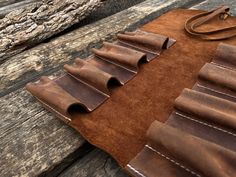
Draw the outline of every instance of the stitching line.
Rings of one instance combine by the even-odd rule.
[[[148,145],[146,145],[144,146],[148,148],[162,157],[163,157],[169,161],[180,167],[184,169],[188,172],[198,177],[201,177],[201,175],[200,175],[184,166],[185,165],[182,165],[178,162],[177,162],[174,160],[166,156],[160,152]]]
[[[232,95],[222,92],[215,90],[216,89],[209,88],[205,86],[198,84],[197,85],[197,86],[211,91],[219,94],[225,95],[232,98],[236,99],[236,97]]]
[[[194,119],[188,116],[182,114],[178,112],[175,112],[175,114],[181,116],[182,117],[198,123],[209,127],[215,129],[219,131],[221,131],[225,133],[227,133],[235,137],[236,137],[236,134],[231,132],[218,127],[204,122]]]
[[[219,63],[217,63],[213,61],[211,63],[223,69],[236,70],[232,67],[226,66]]]
[[[65,116],[53,108],[49,105],[43,101],[36,97],[35,97],[37,100],[51,109],[64,118],[65,120],[62,121],[66,121],[67,124],[72,121],[71,120],[71,119]]]
[[[117,40],[120,42],[131,47],[141,50],[145,52],[146,52],[156,55],[160,55],[159,52],[155,52],[147,49],[136,46],[127,42],[121,41],[123,40]]]
[[[133,171],[142,177],[147,177],[141,173],[141,172],[137,170],[129,164],[126,166],[128,167]]]

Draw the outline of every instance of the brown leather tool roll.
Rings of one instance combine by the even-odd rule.
[[[198,74],[200,70],[206,63],[211,61],[217,49],[219,41],[207,41],[187,35],[184,29],[185,21],[194,15],[201,13],[203,11],[178,9],[167,13],[142,27],[141,30],[170,37],[176,39],[177,43],[167,50],[163,51],[160,56],[156,57],[148,63],[141,65],[137,75],[124,84],[124,86],[113,89],[111,97],[98,107],[89,113],[76,112],[68,124],[77,130],[92,144],[110,153],[119,163],[122,167],[126,167],[132,159],[138,158],[138,162],[145,162],[145,166],[144,171],[139,172],[135,165],[127,169],[132,175],[144,177],[146,173],[150,176],[198,176],[198,172],[205,175],[205,171],[199,166],[195,166],[195,162],[189,161],[192,159],[184,159],[184,167],[175,158],[183,157],[172,153],[166,154],[162,153],[167,151],[162,151],[158,154],[154,150],[147,147],[143,148],[147,143],[146,133],[151,123],[156,120],[160,122],[166,122],[173,111],[175,99],[179,96],[184,88],[192,88],[198,80]],[[220,152],[214,157],[224,160],[222,156],[227,148],[232,147],[232,139],[232,131],[220,127],[217,129],[212,128],[208,131],[208,125],[202,134],[199,131],[206,123],[198,125],[196,129],[191,125],[200,122],[197,118],[197,122],[192,121],[187,132],[206,140],[193,139],[205,145],[205,140],[210,141],[203,149],[199,149],[199,152],[209,148],[213,150],[212,152]],[[236,19],[233,17],[228,17],[224,22],[219,19],[209,21],[208,25],[199,26],[199,30],[208,30],[226,25],[232,25],[236,24]],[[109,67],[101,67],[99,58],[93,57],[87,61],[92,63],[101,70],[105,70],[114,71]],[[223,145],[219,142],[213,141],[218,135],[227,138],[227,143]],[[227,161],[234,165],[234,155],[230,155],[233,147],[225,153],[230,156]],[[236,40],[232,38],[224,41],[228,44],[232,44],[236,45]],[[188,129],[188,127],[181,127],[182,124],[176,124],[176,128]],[[211,137],[216,134],[212,130],[220,132],[211,141]],[[223,136],[221,129],[231,133]],[[229,175],[232,171],[232,166],[229,166]],[[145,53],[146,48],[142,48],[141,52]],[[229,164],[222,160],[222,168],[224,164]],[[211,133],[207,140],[207,132]],[[185,119],[181,117],[184,123],[186,123]],[[112,66],[109,62],[106,66]],[[154,169],[154,173],[148,173]],[[166,150],[164,146],[161,150]],[[107,62],[105,59],[100,61]],[[218,144],[217,147],[212,143]],[[187,140],[191,141],[192,137]],[[133,34],[125,34],[129,36]],[[84,94],[87,91],[83,90]],[[173,135],[168,134],[168,137]],[[222,175],[222,172],[217,173]],[[151,49],[158,49],[149,47]],[[220,168],[213,168],[218,170]]]

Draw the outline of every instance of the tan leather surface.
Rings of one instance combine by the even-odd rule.
[[[200,12],[193,10],[174,10],[143,26],[142,30],[160,34],[176,39],[177,43],[169,49],[165,51],[156,59],[141,65],[138,75],[120,88],[116,88],[112,90],[112,96],[97,109],[90,113],[79,113],[73,114],[72,121],[68,124],[77,130],[91,143],[108,152],[124,167],[139,153],[147,142],[145,134],[148,128],[153,121],[157,120],[161,122],[165,122],[173,110],[174,101],[180,94],[184,88],[191,88],[196,83],[199,71],[205,63],[210,61],[214,54],[219,43],[215,41],[214,42],[204,41],[187,35],[184,30],[184,22],[191,16]],[[200,29],[207,30],[218,28],[223,25],[231,25],[236,24],[236,19],[231,17],[224,21],[217,19],[210,21],[209,25],[200,26]],[[171,164],[174,170],[169,172],[161,171],[171,177],[176,171],[180,174],[189,174],[184,170],[180,172],[175,169],[175,165]],[[228,44],[236,44],[236,39],[225,40]],[[160,165],[169,166],[169,162],[158,161]],[[158,169],[158,165],[154,167]]]

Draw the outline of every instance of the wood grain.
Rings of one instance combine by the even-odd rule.
[[[0,19],[0,62],[3,62],[7,58],[19,53],[27,48],[40,42],[60,32],[77,23],[83,19],[96,9],[102,4],[102,0],[46,0],[42,1],[39,1],[28,6],[24,8],[17,9],[9,13],[4,18]]]
[[[69,177],[67,176],[74,177],[78,176],[81,177],[128,177],[128,176],[118,165],[115,161],[114,159],[104,152],[98,149],[95,149],[82,158],[78,160],[73,164],[65,171],[61,173],[58,177]]]

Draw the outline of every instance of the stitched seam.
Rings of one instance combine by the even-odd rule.
[[[36,97],[35,97],[37,100],[43,104],[44,104],[54,111],[65,119],[65,120],[62,121],[68,120],[66,121],[67,125],[70,121],[71,123],[71,119],[65,116],[56,110],[46,103],[40,99]]]
[[[227,133],[235,137],[236,137],[236,134],[226,130],[210,124],[197,120],[190,117],[177,112],[174,113],[182,117],[198,123],[209,127],[225,133]]]
[[[223,69],[236,70],[234,68],[230,67],[217,63],[213,61],[211,63]]]
[[[196,85],[199,87],[204,88],[213,92],[217,93],[228,96],[229,97],[236,99],[236,97],[232,95],[222,92],[216,90],[211,88],[209,88],[205,86],[198,84]]]
[[[125,67],[126,66],[122,66],[122,65],[110,60],[105,58],[106,57],[100,57],[102,56],[94,55],[97,57],[102,60],[112,64],[116,66],[122,67],[121,68],[129,71],[133,73],[137,74],[137,71],[135,71]]]
[[[186,167],[178,162],[177,162],[174,160],[168,157],[155,149],[148,145],[146,145],[144,146],[148,148],[162,157],[163,157],[169,161],[182,168],[188,172],[198,177],[201,177],[201,175],[200,175]]]
[[[129,167],[132,171],[136,173],[142,177],[147,177],[144,175],[139,171],[129,164],[126,166]]]
[[[87,83],[81,79],[78,78],[72,74],[68,72],[67,71],[68,75],[69,75],[76,80],[80,82],[81,82],[89,87],[94,90],[95,90],[103,95],[107,97],[111,97],[105,93],[101,91],[95,87]],[[90,108],[89,110],[91,111]]]
[[[118,41],[124,44],[132,47],[143,51],[146,52],[148,52],[155,55],[160,55],[159,52],[155,52],[142,48],[131,44],[127,42],[125,42],[121,40]]]

